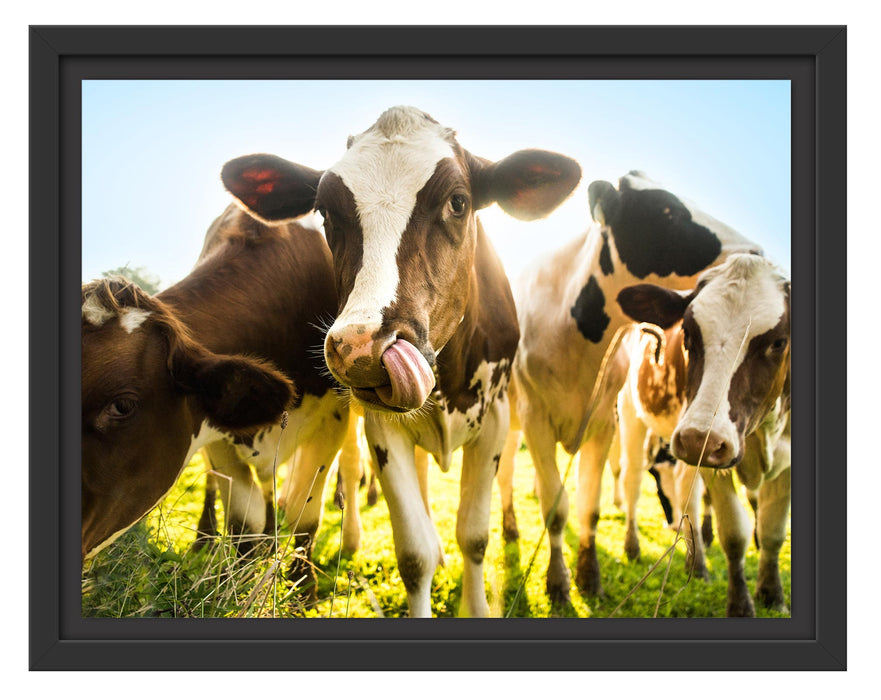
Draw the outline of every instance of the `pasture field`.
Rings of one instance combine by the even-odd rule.
[[[375,506],[366,506],[366,489],[358,494],[364,532],[360,550],[350,557],[340,556],[341,510],[333,503],[335,476],[331,474],[325,494],[327,506],[314,551],[318,595],[310,597],[301,585],[287,581],[284,575],[292,559],[288,526],[280,522],[277,550],[282,566],[273,566],[275,551],[271,542],[250,559],[237,558],[229,542],[222,539],[198,552],[191,551],[204,493],[204,467],[198,454],[162,504],[84,567],[82,582],[82,617],[406,617],[406,596],[395,562],[391,526],[382,494]],[[625,518],[612,502],[612,477],[606,469],[597,539],[605,598],[592,600],[581,595],[573,581],[578,545],[575,490],[577,464],[572,466],[566,482],[570,505],[569,521],[564,532],[566,554],[572,574],[571,605],[552,609],[544,590],[548,548],[537,498],[533,494],[534,471],[527,451],[522,447],[516,455],[515,502],[520,532],[519,542],[503,542],[498,486],[494,487],[490,534],[485,563],[485,579],[492,615],[502,617],[725,617],[727,579],[725,559],[716,540],[706,551],[711,582],[689,578],[685,569],[686,542],[679,540],[672,552],[672,566],[665,555],[674,543],[675,533],[666,527],[652,477],[645,476],[640,503],[640,561],[629,562],[623,552]],[[444,546],[445,566],[438,569],[433,580],[432,605],[436,617],[455,617],[461,592],[461,555],[454,539],[460,463],[458,455],[446,475],[431,461],[429,473],[433,515]],[[787,605],[791,605],[790,529],[779,560]],[[748,552],[745,570],[750,589],[754,590],[758,555],[753,542]],[[757,605],[758,617],[784,617]],[[561,449],[558,460],[563,473],[570,459]],[[218,503],[218,520],[222,527],[222,509]]]

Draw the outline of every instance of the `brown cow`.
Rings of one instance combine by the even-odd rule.
[[[269,526],[273,465],[294,456],[283,490],[287,521],[297,530],[296,544],[308,555],[319,523],[326,477],[348,428],[348,408],[316,353],[337,307],[329,249],[320,231],[295,222],[267,226],[232,203],[209,230],[202,256],[188,277],[153,298],[131,287],[100,281],[83,290],[83,555],[92,554],[150,510],[171,487],[196,450],[204,446],[214,469],[231,478],[218,479],[230,531],[238,535],[259,535]],[[345,546],[355,549],[360,528],[356,508],[346,508]],[[358,460],[340,460],[345,481],[357,483]],[[287,409],[287,428],[280,428],[279,417]],[[309,573],[309,567],[297,565],[293,574]],[[260,484],[255,482],[248,465],[254,465]]]

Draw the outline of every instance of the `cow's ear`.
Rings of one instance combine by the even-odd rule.
[[[610,182],[598,180],[591,183],[588,188],[588,193],[590,212],[593,219],[601,225],[610,225],[618,211],[620,194]]]
[[[688,305],[694,297],[694,292],[684,294],[651,284],[641,284],[624,288],[619,293],[616,300],[624,313],[637,322],[655,324],[665,330],[681,320]]]
[[[294,396],[294,387],[291,381],[270,363],[245,356],[219,355],[190,348],[180,348],[172,356],[172,375],[179,388],[195,398],[210,423],[219,429],[234,433],[243,432],[277,423]]]
[[[226,189],[248,210],[258,218],[268,222],[275,222],[296,218],[314,209],[316,191],[322,172],[286,160],[270,154],[255,154],[240,157],[227,162],[222,169],[221,178]]]
[[[496,202],[509,214],[521,220],[528,221],[546,217],[569,196],[581,179],[581,168],[576,161],[564,155],[537,149],[530,149],[517,152],[498,162],[492,163],[483,159],[471,157],[472,189],[475,210]]]

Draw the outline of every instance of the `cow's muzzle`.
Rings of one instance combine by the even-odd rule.
[[[325,343],[325,357],[328,367],[339,382],[352,389],[352,394],[368,407],[401,412],[414,410],[422,406],[435,386],[435,377],[431,367],[423,354],[410,342],[394,336],[376,341],[372,334],[362,327],[344,328],[337,331],[331,329]]]

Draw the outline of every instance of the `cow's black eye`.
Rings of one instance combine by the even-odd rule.
[[[105,407],[105,413],[108,418],[120,420],[130,417],[137,409],[138,403],[134,397],[124,396],[115,399]]]
[[[782,337],[775,340],[771,345],[772,349],[776,352],[781,352],[787,347],[788,343],[788,339],[786,337]]]
[[[467,200],[465,196],[461,194],[454,194],[450,200],[450,205],[453,216],[463,216],[466,210]]]

